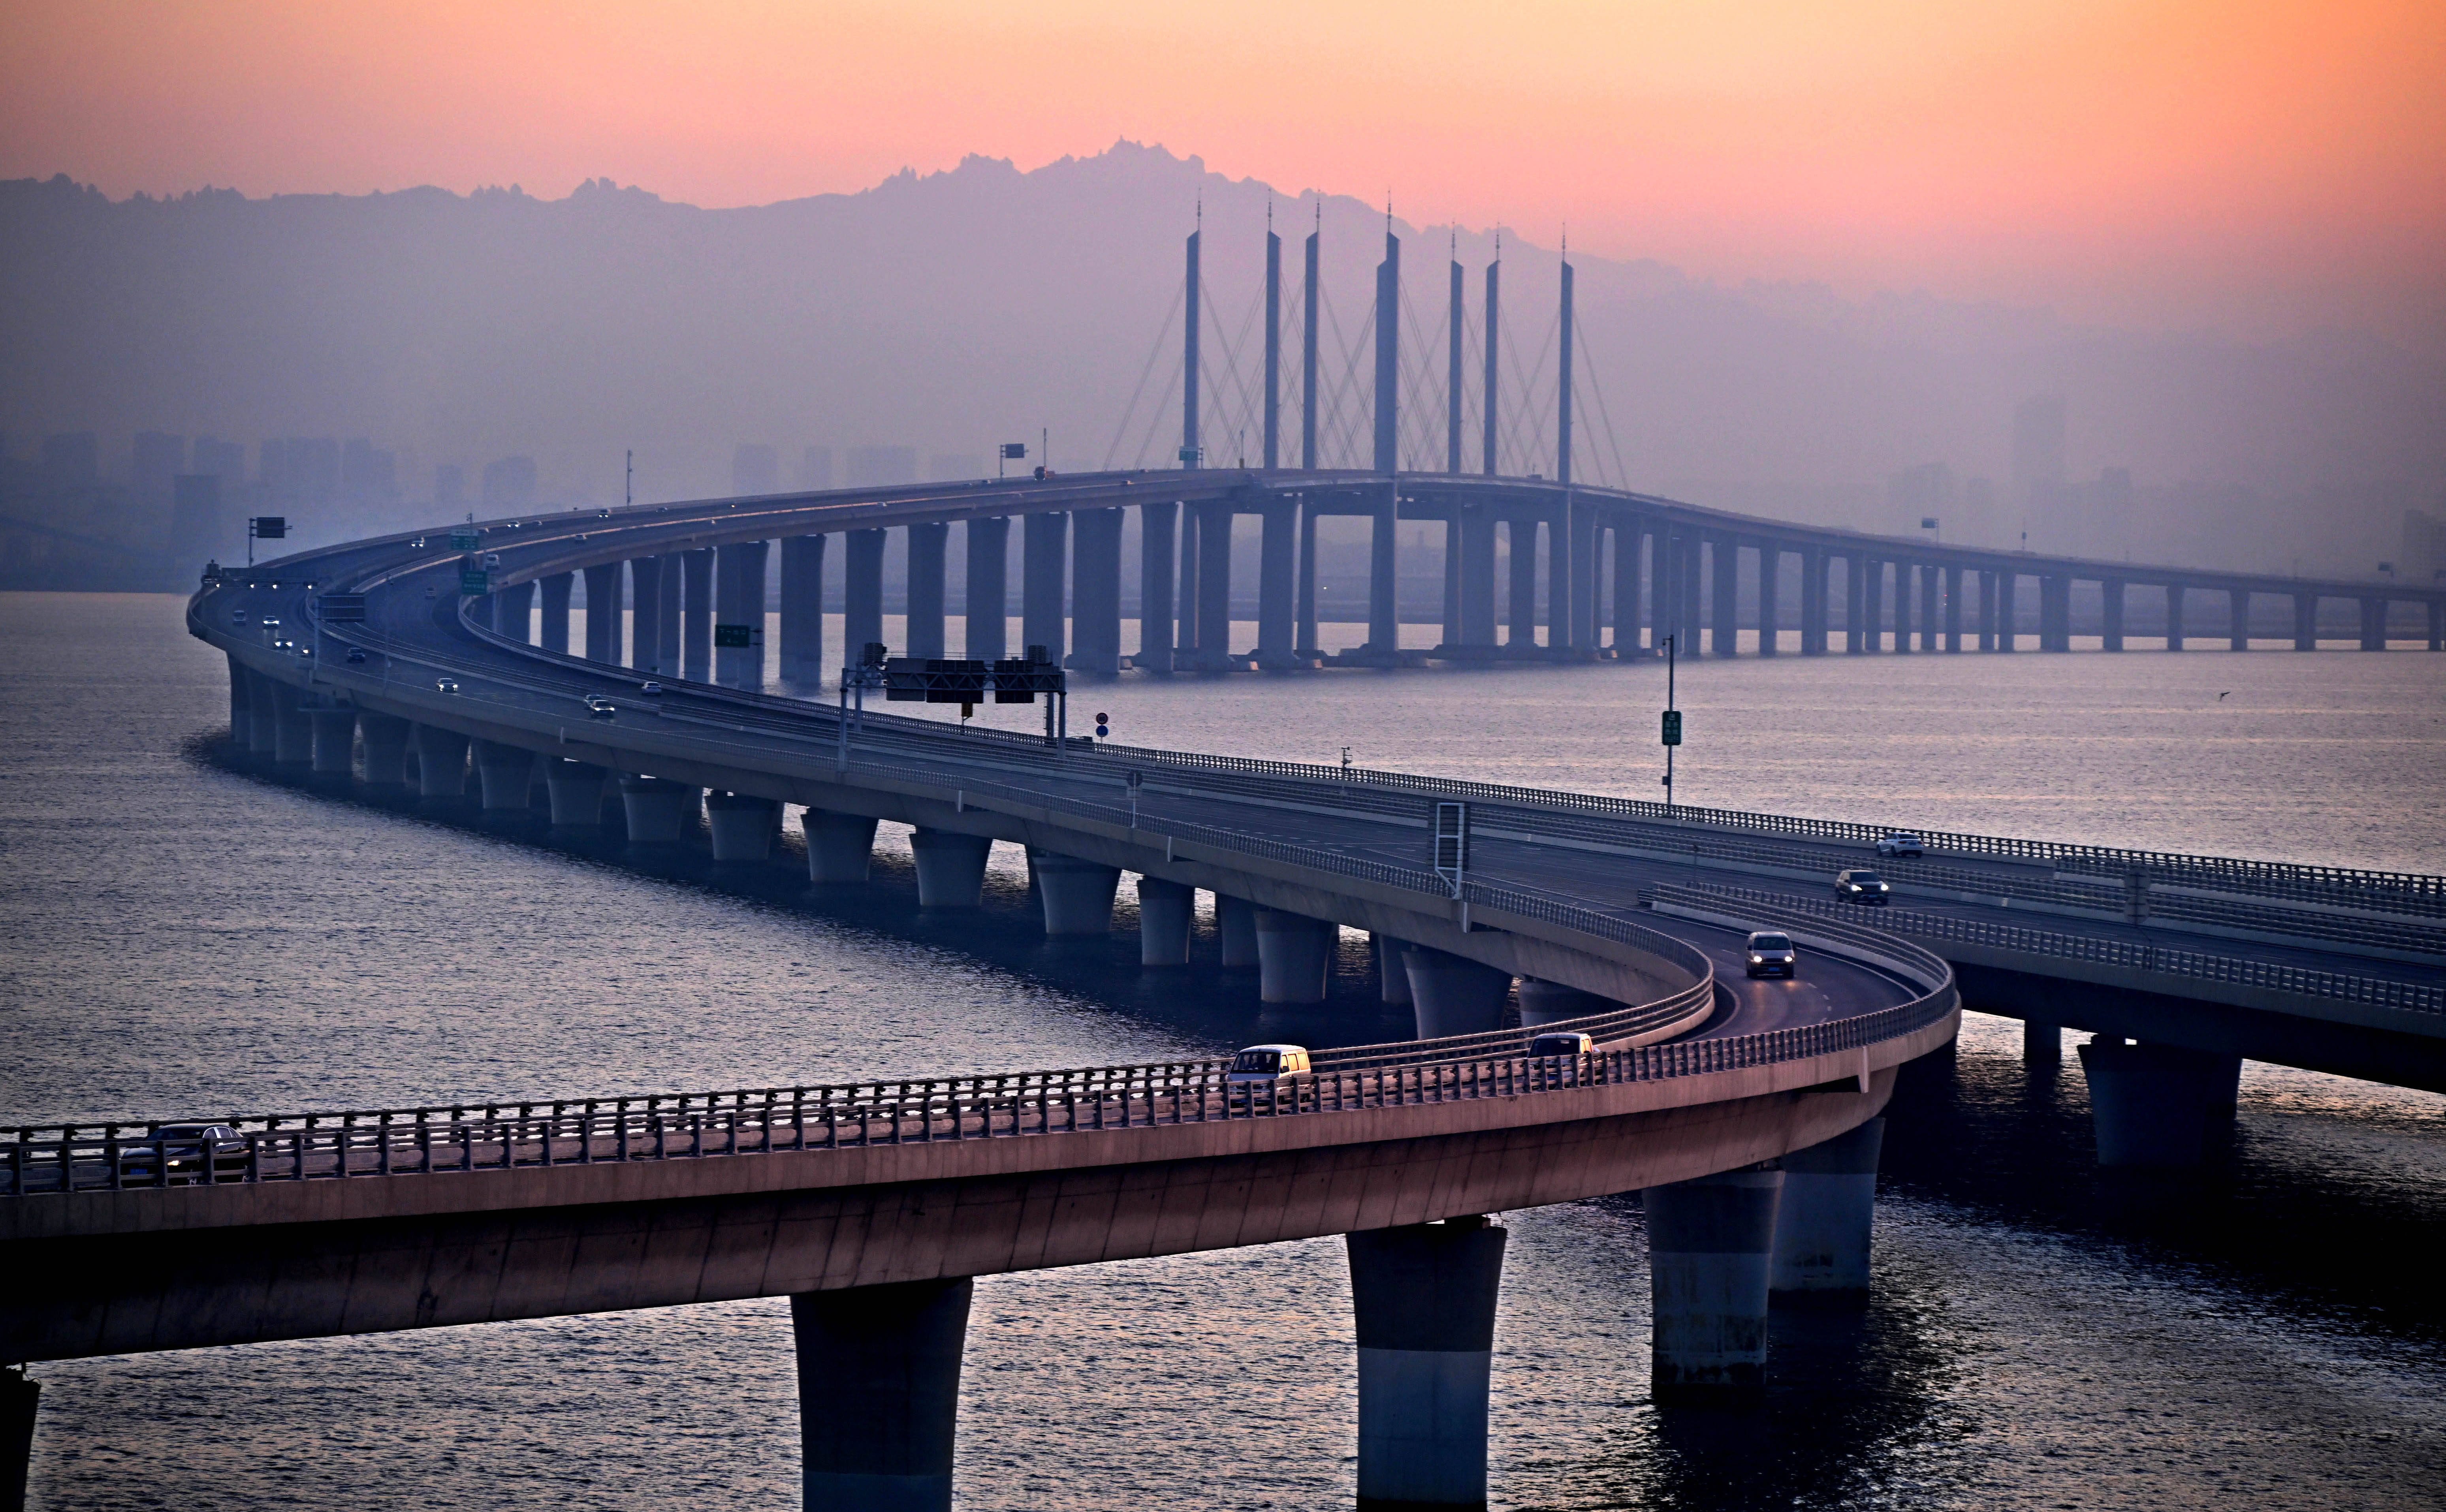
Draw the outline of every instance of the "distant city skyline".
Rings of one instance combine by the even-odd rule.
[[[1822,282],[1851,298],[1890,291],[2054,308],[2068,319],[2278,340],[2339,327],[2446,355],[2446,30],[2421,3],[2032,4],[1966,8],[1911,0],[1846,7],[1584,6],[1551,0],[1508,7],[1043,6],[588,8],[584,26],[555,8],[440,3],[396,11],[278,1],[235,8],[173,0],[28,0],[0,41],[0,178],[66,172],[119,196],[230,184],[254,195],[522,184],[550,198],[604,173],[687,203],[735,207],[866,188],[904,167],[941,171],[974,151],[1032,168],[1125,138],[1200,155],[1221,174],[1393,200],[1413,223],[1506,224],[1616,258],[1656,257],[1705,280]]]

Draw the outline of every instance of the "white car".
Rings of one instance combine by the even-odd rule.
[[[1309,1052],[1304,1047],[1289,1044],[1262,1044],[1242,1049],[1233,1056],[1226,1076],[1227,1086],[1278,1083],[1308,1074],[1310,1070]]]
[[[1880,858],[1923,857],[1925,853],[1925,842],[1916,832],[1897,831],[1887,834],[1874,843],[1874,851]]]

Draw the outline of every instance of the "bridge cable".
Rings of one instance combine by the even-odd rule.
[[[1176,286],[1174,300],[1140,374],[1128,405],[1117,425],[1116,432],[1103,459],[1103,470],[1109,471],[1135,413],[1138,402],[1156,364],[1162,355],[1174,322],[1178,319],[1185,302],[1186,279],[1185,275]]]

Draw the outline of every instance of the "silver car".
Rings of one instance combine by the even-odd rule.
[[[178,1123],[161,1125],[143,1142],[122,1145],[118,1158],[123,1180],[162,1184],[204,1181],[207,1159],[216,1177],[235,1177],[244,1174],[249,1165],[249,1148],[244,1138],[229,1126],[199,1123]]]
[[[1897,831],[1887,834],[1876,841],[1873,848],[1879,858],[1920,858],[1925,856],[1925,842],[1916,832]]]
[[[1788,935],[1774,931],[1750,932],[1745,943],[1746,976],[1753,979],[1770,976],[1797,977],[1797,952]]]

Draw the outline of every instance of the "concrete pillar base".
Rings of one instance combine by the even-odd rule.
[[[1752,1398],[1763,1391],[1767,1345],[1767,1309],[1775,1227],[1784,1173],[1748,1168],[1642,1190],[1651,1261],[1653,1308],[1651,1390],[1659,1405],[1714,1405]]]
[[[2131,1044],[2102,1036],[2078,1047],[2088,1084],[2099,1166],[2109,1167],[2184,1168],[2199,1167],[2209,1158],[2211,1135],[2224,1118],[2230,1117],[2240,1058],[2159,1045]]]
[[[461,734],[429,725],[417,725],[414,736],[417,766],[416,783],[419,796],[426,798],[458,798],[464,794],[469,738]]]
[[[979,907],[988,858],[992,841],[987,836],[917,829],[911,834],[921,907]]]
[[[1120,872],[1118,868],[1029,848],[1046,934],[1057,937],[1080,937],[1109,934]]]
[[[1403,955],[1412,993],[1418,1038],[1424,1039],[1499,1029],[1502,1010],[1513,981],[1508,972],[1429,947],[1412,946]]]
[[[1381,934],[1371,934],[1371,945],[1375,956],[1380,986],[1380,1000],[1387,1006],[1409,1006],[1413,999],[1402,956],[1408,947],[1404,943]]]
[[[1195,911],[1195,889],[1187,885],[1141,874],[1137,888],[1139,908],[1141,961],[1143,966],[1188,965]]]
[[[1218,893],[1214,897],[1222,966],[1229,968],[1257,967],[1261,963],[1255,925],[1255,905],[1245,900]]]
[[[369,786],[403,786],[406,780],[405,763],[408,756],[412,725],[405,719],[363,712],[357,718],[364,752],[363,780]]]
[[[282,765],[310,765],[313,756],[313,724],[304,706],[300,690],[284,682],[274,681],[273,688],[274,732],[273,760]]]
[[[1874,1117],[1844,1134],[1783,1157],[1784,1181],[1776,1216],[1770,1290],[1778,1297],[1865,1306],[1870,1289],[1870,1263],[1876,1173],[1885,1120]]]
[[[355,712],[348,710],[320,710],[311,714],[311,771],[324,775],[348,775],[351,773],[356,721]]]
[[[1261,907],[1255,915],[1260,971],[1260,999],[1264,1003],[1310,1004],[1324,1001],[1332,952],[1338,941],[1338,929],[1328,922]]]
[[[547,764],[545,774],[553,826],[600,826],[605,786],[610,775],[606,768],[561,757]]]
[[[1520,1023],[1523,1028],[1533,1028],[1603,1012],[1608,1005],[1606,999],[1581,990],[1537,979],[1523,977],[1518,982],[1518,1000]]]
[[[0,1512],[21,1512],[26,1503],[33,1436],[37,1418],[40,1384],[25,1375],[23,1366],[0,1367]]]
[[[533,780],[536,756],[531,750],[487,740],[475,741],[475,757],[483,810],[488,812],[525,812]]]
[[[950,1505],[958,1391],[973,1281],[961,1278],[795,1294],[791,1305],[800,1411],[803,1505],[812,1512],[947,1512]]]
[[[762,862],[769,860],[780,819],[780,804],[774,799],[728,793],[708,793],[706,803],[712,857],[717,862]]]
[[[873,842],[877,822],[874,817],[808,808],[801,815],[806,841],[809,881],[819,884],[864,884],[870,877]]]
[[[680,845],[694,821],[703,790],[694,786],[644,775],[624,775],[618,784],[630,845]]]
[[[2024,1020],[2023,1027],[2023,1058],[2027,1065],[2057,1066],[2061,1060],[2061,1026],[2035,1020]]]
[[[1507,1232],[1480,1219],[1458,1220],[1346,1234],[1358,1344],[1359,1420],[1358,1503],[1362,1506],[1485,1506],[1487,1496],[1487,1438],[1493,1334]]]

